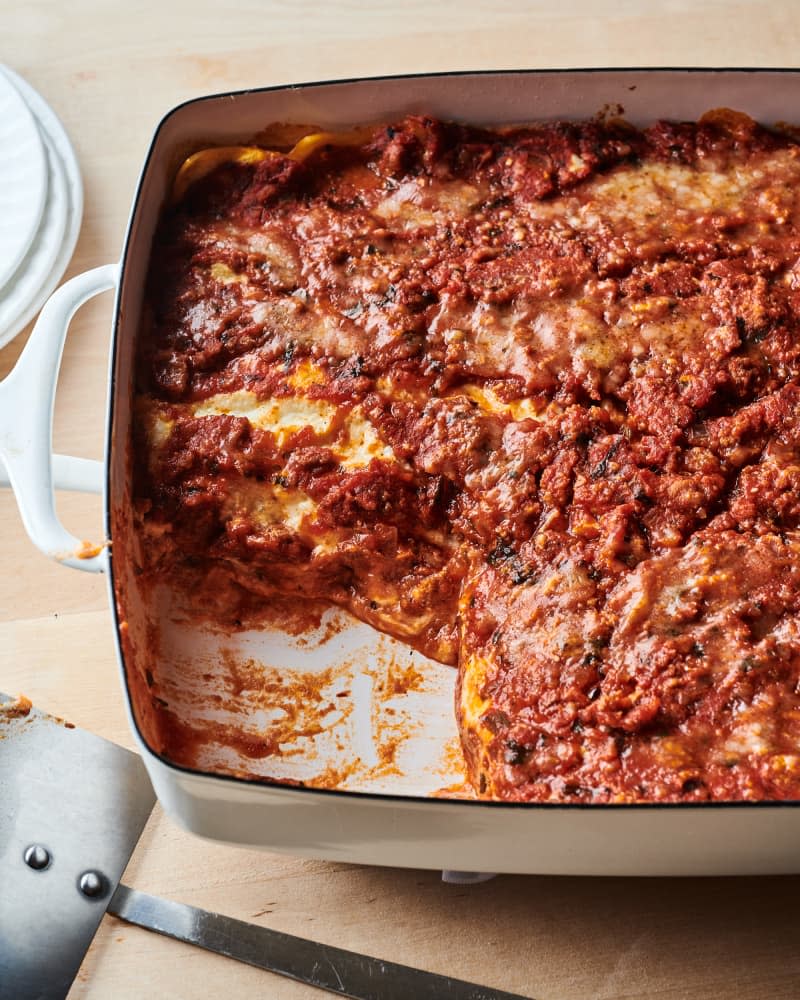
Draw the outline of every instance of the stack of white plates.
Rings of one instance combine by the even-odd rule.
[[[64,129],[54,112],[33,88],[7,67],[0,65],[0,348],[17,335],[36,314],[59,282],[71,258],[79,233],[83,207],[82,183],[75,153]]]

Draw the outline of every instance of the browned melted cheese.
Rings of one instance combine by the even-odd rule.
[[[459,670],[458,719],[469,773],[479,795],[511,800],[614,801],[800,798],[800,422],[800,146],[726,111],[692,124],[658,123],[641,132],[620,122],[555,124],[487,131],[413,117],[358,138],[306,140],[302,155],[215,156],[166,214],[156,237],[138,365],[135,491],[144,583],[167,579],[186,589],[196,614],[233,627],[261,618],[275,596],[332,603]]]

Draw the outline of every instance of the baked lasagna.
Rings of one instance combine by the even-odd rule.
[[[800,145],[790,131],[768,130],[741,114],[718,110],[693,123],[658,122],[642,130],[616,119],[486,129],[416,117],[342,134],[312,133],[280,148],[238,147],[200,151],[183,164],[155,238],[137,363],[134,496],[143,581],[171,581],[192,597],[193,612],[232,629],[258,622],[274,607],[334,605],[458,671],[456,714],[469,778],[478,797],[509,801],[606,802],[797,799],[800,792]]]

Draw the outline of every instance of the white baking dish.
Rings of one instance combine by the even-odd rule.
[[[765,122],[796,119],[800,99],[800,71],[724,70],[602,70],[434,75],[305,85],[200,98],[173,109],[157,128],[135,196],[121,264],[102,267],[72,279],[51,297],[16,368],[0,387],[0,448],[30,536],[39,548],[70,566],[91,571],[108,570],[112,608],[121,594],[127,633],[118,650],[129,719],[160,801],[173,818],[197,834],[232,843],[352,862],[479,871],[621,875],[771,873],[800,871],[800,803],[604,805],[501,804],[429,797],[431,792],[458,779],[452,694],[455,671],[413,656],[417,676],[408,693],[386,694],[386,674],[407,669],[409,651],[361,625],[345,622],[326,643],[298,643],[274,631],[225,636],[174,621],[168,597],[147,608],[137,592],[130,554],[135,542],[124,529],[129,500],[128,450],[133,356],[151,240],[170,180],[185,154],[207,145],[245,141],[271,122],[307,123],[329,128],[389,119],[413,110],[478,123],[590,117],[607,106],[622,105],[626,118],[640,124],[662,117],[694,119],[712,107],[730,106]],[[151,749],[151,696],[144,673],[152,665],[160,694],[180,716],[231,717],[230,706],[214,707],[208,696],[223,686],[229,665],[247,661],[289,686],[293,676],[327,671],[354,692],[317,735],[287,738],[284,755],[255,761],[208,746],[204,766],[258,773],[260,781],[174,767]],[[99,479],[96,465],[51,455],[52,403],[62,344],[71,315],[88,297],[116,286],[111,355],[105,486],[106,533],[113,545],[93,555],[60,526],[54,512],[53,485],[91,489]],[[245,730],[279,724],[286,691],[271,708],[244,689],[239,718]],[[269,780],[284,777],[319,781],[324,771],[346,772],[336,790],[280,785]]]

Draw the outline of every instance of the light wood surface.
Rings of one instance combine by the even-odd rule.
[[[317,79],[431,70],[541,66],[690,65],[797,66],[800,58],[800,17],[792,0],[729,2],[725,0],[568,0],[540,3],[411,0],[405,3],[268,0],[233,3],[73,0],[69,3],[0,0],[0,60],[24,75],[60,115],[76,146],[85,181],[86,205],[82,234],[69,274],[117,259],[134,185],[153,128],[166,110],[186,98],[227,89]],[[507,877],[469,888],[442,885],[438,873],[352,867],[236,850],[202,842],[182,832],[156,808],[125,877],[137,888],[308,937],[548,1000],[635,998],[796,998],[800,993],[797,899],[800,878],[684,880],[649,880]],[[52,565],[27,542],[11,494],[0,491],[0,529],[5,554],[0,586],[0,691],[27,693],[37,705],[131,747],[118,684],[104,580]],[[147,933],[106,917],[70,994],[72,998],[315,997],[317,991]],[[66,348],[57,404],[55,442],[59,451],[90,457],[101,456],[110,302],[108,295],[85,307],[73,324]],[[98,535],[100,508],[95,498],[67,496],[59,503],[68,526],[84,538]],[[10,370],[24,342],[24,335],[0,352],[0,378]]]

